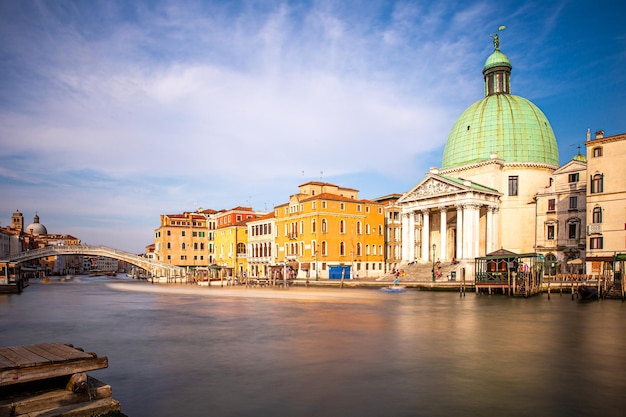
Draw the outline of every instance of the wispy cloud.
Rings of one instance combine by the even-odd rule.
[[[522,22],[531,16],[542,37],[548,36],[558,24],[562,7],[549,8],[549,19],[539,20],[533,7],[499,8],[488,2],[381,2],[285,1],[267,2],[173,1],[141,2],[105,1],[83,2],[47,2],[25,1],[0,3],[1,55],[0,82],[0,180],[6,200],[0,206],[6,216],[18,203],[23,209],[66,222],[47,229],[58,232],[68,230],[75,218],[85,237],[100,234],[93,221],[124,225],[130,230],[135,223],[158,225],[158,213],[195,209],[194,205],[220,209],[248,202],[262,211],[286,200],[298,184],[309,179],[357,179],[373,188],[362,189],[362,197],[372,197],[409,188],[429,166],[438,164],[440,152],[452,124],[463,109],[482,96],[481,66],[490,50],[489,34],[501,23],[502,16]],[[523,66],[533,59],[520,56],[514,64]],[[136,249],[148,243],[129,237]]]

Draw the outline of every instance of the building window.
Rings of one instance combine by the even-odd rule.
[[[555,211],[555,199],[549,199],[548,202],[548,211]]]
[[[590,239],[590,249],[603,249],[603,237],[593,237],[591,238]]]
[[[326,219],[322,219],[321,228],[321,232],[323,233],[327,233],[327,223]]]
[[[362,207],[359,203],[357,206],[357,212],[361,212],[362,211]]]
[[[181,249],[184,250],[186,249],[186,246],[184,242],[181,244]]]
[[[314,200],[312,203],[312,206],[311,206],[314,211],[316,208],[316,203]],[[314,193],[313,195],[315,195]]]
[[[357,242],[356,247],[356,256],[362,256],[362,250],[361,243],[359,242]]]
[[[322,209],[326,209],[327,205],[326,206],[326,201],[322,201]]]
[[[601,147],[595,147],[597,148],[593,148],[593,152],[592,153],[594,158],[597,157],[601,157],[603,154],[603,148]]]
[[[357,228],[356,232],[358,235],[362,234],[362,225],[360,221],[358,221],[356,225],[356,230]]]
[[[340,220],[339,226],[340,232],[341,234],[345,233],[345,222],[344,220]]]
[[[321,246],[321,255],[323,256],[327,256],[327,243],[324,241],[322,241]]]
[[[547,228],[547,239],[550,240],[554,240],[555,238],[555,225],[548,225]]]
[[[167,230],[167,236],[171,236],[171,231],[169,230]]]
[[[517,196],[518,194],[518,176],[509,176],[508,185],[509,196]]]
[[[311,228],[312,229],[312,233],[316,233],[316,219],[312,219]]]
[[[340,252],[340,256],[345,256],[345,244],[344,242],[340,242],[340,247],[339,245]]]
[[[591,177],[591,193],[602,193],[603,191],[603,174],[596,174]]]
[[[184,229],[181,233],[181,236],[184,237],[185,237],[185,233]]]
[[[569,223],[568,226],[568,238],[571,239],[576,239],[577,237],[577,224],[575,223]]]
[[[246,246],[244,243],[240,242],[237,245],[237,255],[245,255],[246,253]]]
[[[344,203],[340,203],[340,210],[344,211],[343,210],[345,209],[345,205]]]
[[[577,209],[577,197],[575,196],[571,196],[569,199],[569,208],[570,210],[574,210]]]
[[[568,179],[569,183],[574,183],[579,181],[579,173],[571,173],[573,174],[569,174]]]
[[[593,208],[592,218],[593,222],[594,223],[602,223],[602,210],[600,206],[597,206]]]

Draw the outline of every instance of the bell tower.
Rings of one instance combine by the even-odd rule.
[[[11,223],[11,228],[18,231],[23,232],[24,222],[22,213],[17,210],[13,213]]]

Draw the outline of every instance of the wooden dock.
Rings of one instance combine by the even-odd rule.
[[[70,416],[74,417],[91,416],[120,411],[120,404],[111,397],[111,387],[87,375],[86,372],[108,367],[108,359],[72,346],[59,343],[46,343],[33,345],[4,347],[0,348],[0,417],[29,416]]]

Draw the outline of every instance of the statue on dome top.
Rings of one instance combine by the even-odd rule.
[[[494,50],[494,51],[498,51],[500,50],[499,45],[500,47],[500,41],[499,36],[496,32],[496,34],[489,35],[493,38]],[[506,29],[506,26],[502,25],[500,27],[499,25],[498,31],[502,31],[502,30]]]

